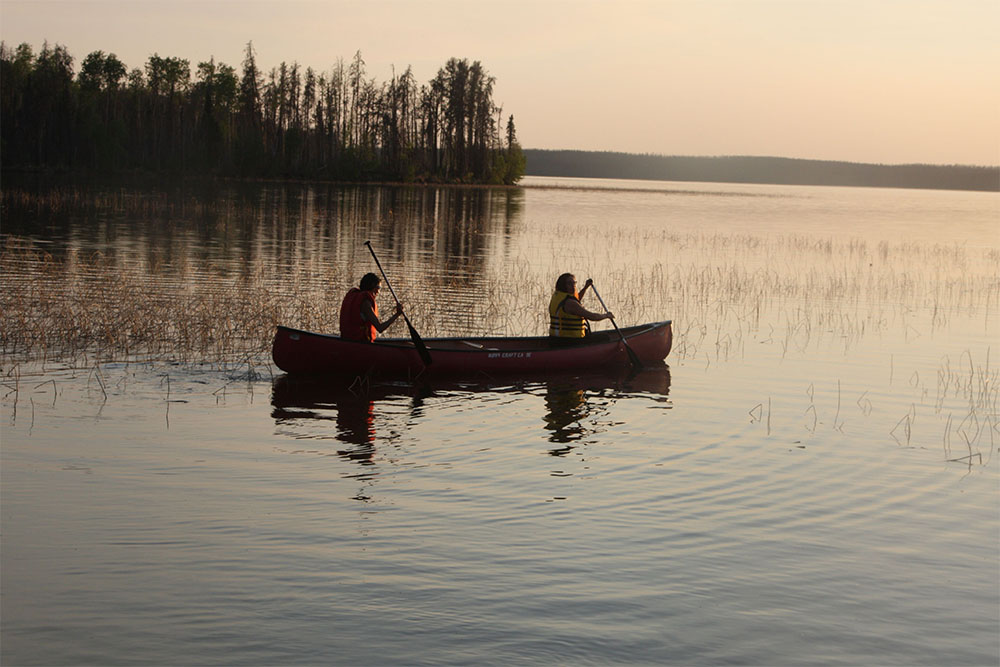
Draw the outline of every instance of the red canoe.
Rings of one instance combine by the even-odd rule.
[[[343,340],[339,336],[315,333],[278,326],[271,353],[275,364],[286,373],[376,374],[414,376],[425,373],[437,375],[478,375],[526,374],[591,370],[629,367],[630,359],[618,333],[612,330],[593,333],[583,342],[569,347],[553,346],[548,337],[493,338],[422,338],[430,354],[431,364],[425,365],[410,338],[381,338],[372,343]],[[620,329],[629,346],[644,365],[660,364],[670,351],[672,343],[671,321],[665,321]]]

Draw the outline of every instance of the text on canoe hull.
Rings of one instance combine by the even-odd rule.
[[[487,359],[500,359],[523,358],[529,358],[532,356],[532,352],[492,352],[487,355]]]

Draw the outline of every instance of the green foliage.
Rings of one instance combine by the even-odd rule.
[[[135,170],[261,177],[298,177],[354,180],[513,183],[524,173],[524,157],[514,138],[512,116],[504,136],[492,97],[495,81],[478,61],[451,58],[427,85],[419,85],[409,68],[382,84],[368,77],[360,51],[346,65],[341,59],[325,74],[285,62],[265,73],[258,68],[253,44],[248,43],[240,72],[213,59],[198,63],[192,75],[190,60],[153,54],[141,68],[128,69],[115,55],[96,50],[85,57],[74,79],[71,57],[63,46],[44,47],[37,57],[27,43],[12,50],[0,43],[0,135],[4,168],[39,169],[65,168],[109,172]]]
[[[506,184],[514,184],[520,180],[526,173],[526,157],[519,144],[515,143],[507,151],[505,163],[506,169],[505,169],[503,182]]]

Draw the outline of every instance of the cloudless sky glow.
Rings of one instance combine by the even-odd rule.
[[[361,51],[370,77],[382,82],[411,65],[418,82],[426,83],[451,56],[480,61],[497,80],[493,99],[514,117],[523,147],[598,150],[677,155],[760,155],[885,163],[1000,165],[1000,0],[511,0],[496,3],[465,0],[127,0],[0,0],[0,36],[10,48],[27,41],[38,52],[44,41],[68,47],[76,67],[95,49],[115,54],[130,68],[142,67],[151,54],[189,59],[192,69],[212,57],[240,70],[247,41],[253,41],[259,67],[266,71],[284,61],[323,71]]]

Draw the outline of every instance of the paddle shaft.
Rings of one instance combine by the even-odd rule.
[[[642,364],[635,352],[629,345],[624,335],[618,326],[613,317],[608,319],[610,319],[614,328],[619,335],[624,346],[628,354],[631,363],[636,367],[640,367]],[[610,312],[600,295],[595,285],[591,282],[591,287],[605,312]]]
[[[401,313],[410,333],[411,337],[418,352],[425,364],[431,364],[431,357],[429,351],[419,335],[408,318],[405,312]],[[401,304],[373,248],[370,241],[366,241],[365,243],[375,262],[387,286],[397,305]]]
[[[366,241],[365,244],[369,250],[385,282],[397,305],[401,303],[400,302],[378,258],[371,245],[371,241]],[[405,312],[403,313],[404,320],[406,318]]]

